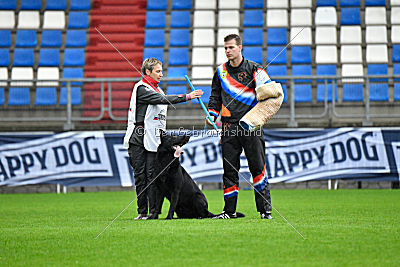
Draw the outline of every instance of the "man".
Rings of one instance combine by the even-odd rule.
[[[126,133],[124,139],[124,147],[128,148],[129,159],[134,172],[135,184],[137,196],[138,215],[134,220],[145,219],[155,211],[155,194],[153,184],[150,184],[152,175],[152,167],[158,146],[160,142],[159,129],[166,130],[166,124],[167,106],[170,105],[183,102],[200,97],[203,93],[200,89],[185,95],[165,95],[158,85],[163,76],[162,69],[162,63],[158,60],[154,58],[144,60],[141,69],[143,75],[142,80],[135,84],[131,97],[128,115],[128,124]]]
[[[238,171],[240,167],[240,155],[244,149],[248,162],[249,168],[253,178],[253,184],[255,188],[255,199],[257,210],[263,219],[272,219],[271,212],[272,209],[269,186],[266,175],[265,142],[262,128],[252,132],[245,130],[239,126],[239,120],[250,110],[257,104],[256,89],[265,84],[271,81],[265,70],[257,63],[244,59],[242,55],[242,41],[239,35],[231,34],[224,38],[225,53],[228,61],[218,67],[213,77],[211,94],[208,107],[210,114],[214,121],[220,114],[223,126],[222,136],[221,140],[224,172],[223,177],[225,206],[222,213],[214,218],[222,219],[237,218],[236,210],[239,185],[239,178]]]

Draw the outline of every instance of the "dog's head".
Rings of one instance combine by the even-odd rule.
[[[183,153],[182,149],[182,146],[189,142],[190,136],[188,135],[182,135],[178,136],[174,135],[168,135],[162,130],[160,130],[160,135],[161,143],[158,149],[161,152],[172,154],[176,157],[181,157],[179,156]]]

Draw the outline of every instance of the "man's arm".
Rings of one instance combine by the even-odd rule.
[[[178,103],[185,102],[188,100],[186,94],[178,95],[163,95],[152,90],[146,89],[145,86],[139,86],[137,89],[137,99],[138,103],[143,104],[149,104],[153,105],[160,104],[174,104]]]
[[[221,83],[219,79],[218,71],[215,71],[212,82],[211,93],[209,100],[208,106],[208,110],[211,116],[213,116],[215,121],[219,114],[222,106],[222,99],[221,92],[222,88],[221,87]]]
[[[271,80],[269,76],[265,70],[260,66],[256,66],[254,71],[255,89],[256,89],[261,86],[267,83],[271,82]]]

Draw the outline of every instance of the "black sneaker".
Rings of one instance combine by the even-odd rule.
[[[217,215],[211,218],[214,219],[235,219],[239,217],[237,215],[236,212],[231,214],[227,213],[224,210],[222,213]]]
[[[270,212],[266,212],[264,213],[260,213],[261,217],[261,219],[273,219],[273,218]]]

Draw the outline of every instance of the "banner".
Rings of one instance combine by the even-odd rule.
[[[264,130],[266,145],[266,159],[267,169],[266,174],[270,183],[287,182],[298,182],[314,180],[337,179],[380,180],[398,181],[400,169],[400,129],[372,128],[340,128],[338,129],[312,130]],[[0,186],[14,186],[30,184],[56,183],[68,186],[134,186],[134,177],[130,166],[127,150],[122,147],[123,133],[92,132],[69,132],[58,134],[0,134]],[[223,164],[219,134],[215,131],[190,131],[191,141],[183,147],[184,153],[180,156],[181,164],[196,182],[222,182]],[[241,154],[241,178],[251,180],[245,153]],[[174,130],[174,134],[182,134],[183,131]]]

